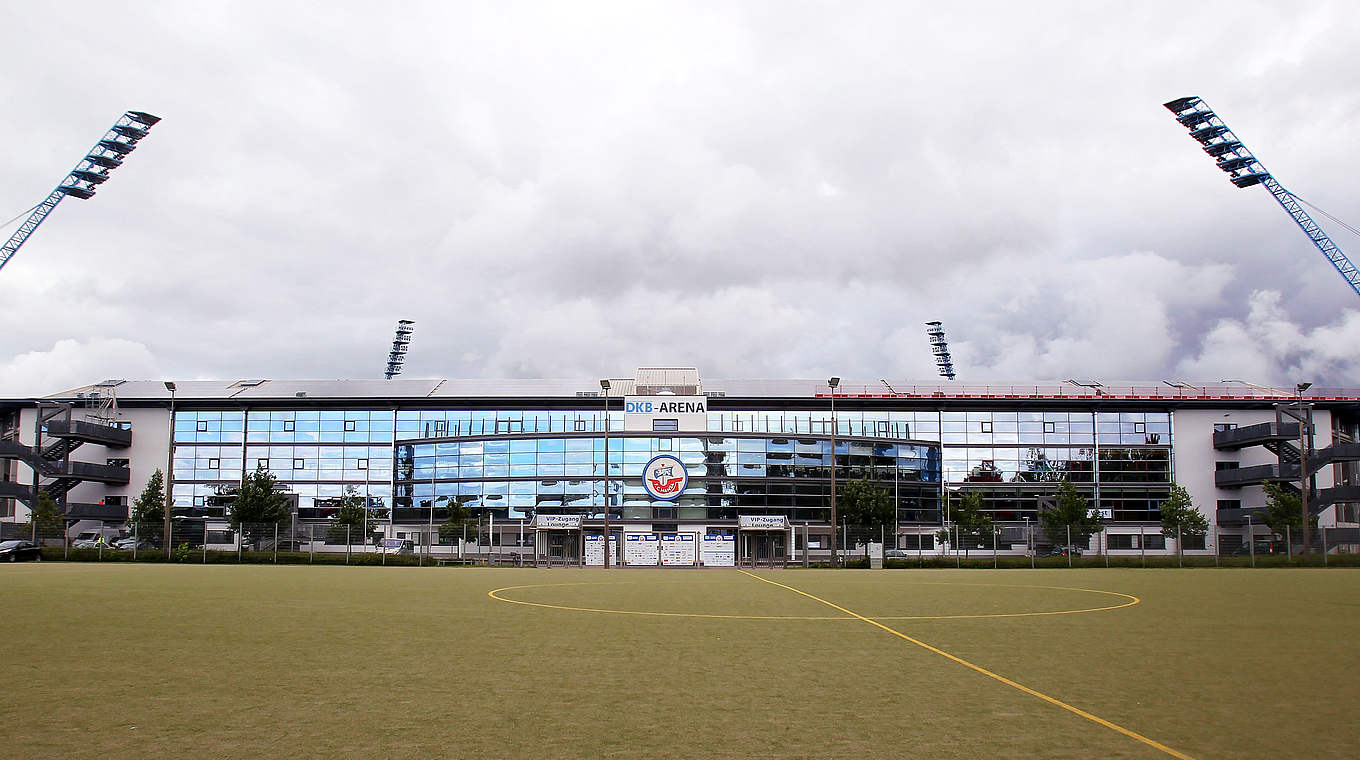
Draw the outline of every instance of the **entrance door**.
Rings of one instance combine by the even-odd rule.
[[[741,534],[741,556],[740,563],[750,567],[784,565],[787,555],[786,534],[781,531],[760,532],[748,531]]]

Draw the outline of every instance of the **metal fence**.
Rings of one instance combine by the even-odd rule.
[[[831,566],[833,539],[836,565],[846,567],[952,567],[1253,566],[1360,564],[1360,528],[1323,528],[1312,531],[1306,555],[1301,537],[1288,530],[1283,537],[1259,532],[1253,542],[1234,534],[1203,536],[1202,548],[1191,548],[1150,528],[1139,537],[1138,547],[1146,547],[1145,538],[1158,537],[1170,551],[1111,547],[1107,535],[1098,533],[1088,541],[1054,541],[1035,526],[1002,526],[997,532],[983,536],[960,535],[957,530],[895,535],[890,526],[839,526],[833,535],[827,528],[798,524],[787,530],[738,532],[731,563],[743,567]],[[28,539],[41,545],[48,559],[199,563],[358,564],[436,565],[451,564],[581,566],[586,560],[580,551],[554,560],[545,546],[536,554],[531,534],[502,534],[495,540],[480,528],[447,541],[433,527],[408,531],[395,538],[342,525],[279,523],[247,523],[231,528],[198,521],[174,520],[167,538],[164,523],[134,523],[86,520],[76,523],[0,524],[0,539]]]

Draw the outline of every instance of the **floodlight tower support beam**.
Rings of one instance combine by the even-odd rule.
[[[1187,96],[1163,104],[1189,132],[1207,154],[1216,159],[1216,166],[1229,175],[1229,179],[1237,188],[1246,188],[1258,184],[1263,185],[1346,281],[1354,292],[1360,297],[1360,271],[1303,208],[1299,198],[1289,191],[1275,179],[1235,135],[1222,119],[1198,96]]]
[[[20,226],[0,248],[0,269],[4,266],[65,197],[69,195],[88,200],[96,194],[98,186],[107,180],[111,171],[121,165],[126,156],[134,150],[138,143],[161,118],[143,112],[127,110],[71,171],[67,174],[45,200],[38,204]]]

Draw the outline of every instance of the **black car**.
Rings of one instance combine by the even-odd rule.
[[[14,562],[32,560],[41,561],[41,548],[30,541],[22,540],[12,540],[0,542],[0,561]]]

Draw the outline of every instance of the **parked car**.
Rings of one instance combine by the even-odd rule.
[[[1063,546],[1053,546],[1045,556],[1081,556],[1085,550],[1081,547],[1072,545],[1067,545]]]
[[[111,544],[111,548],[118,550],[126,550],[154,548],[150,541],[131,536],[129,536],[116,540]]]
[[[41,549],[34,543],[24,540],[12,540],[0,542],[0,561],[16,562],[32,560],[41,561]]]

